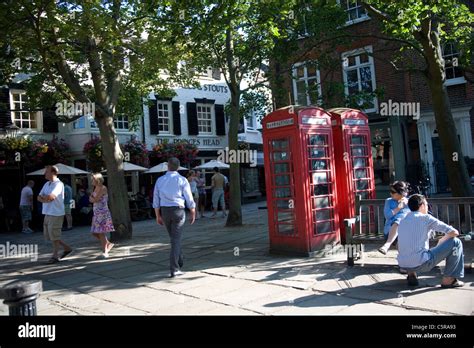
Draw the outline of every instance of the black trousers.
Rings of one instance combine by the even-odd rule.
[[[183,266],[183,257],[181,247],[181,242],[183,231],[183,227],[185,223],[186,216],[184,208],[174,207],[161,207],[161,214],[163,222],[165,226],[170,237],[171,246],[170,257],[170,271],[172,275]]]

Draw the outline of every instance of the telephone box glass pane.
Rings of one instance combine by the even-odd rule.
[[[310,170],[314,170],[312,171],[319,170],[327,170],[328,168],[328,161],[326,160],[311,160],[310,163]]]
[[[312,147],[314,148],[309,148],[309,158],[322,158],[327,157],[326,152],[326,148],[321,147],[315,148],[317,147]]]
[[[354,171],[354,175],[355,179],[366,178],[368,178],[368,174],[366,169],[355,169]]]
[[[367,191],[360,191],[362,192],[357,192],[357,194],[361,196],[362,199],[369,199],[369,192]]]
[[[289,153],[285,151],[286,152],[273,152],[273,160],[276,161],[285,161],[289,159]]]
[[[293,219],[293,213],[291,212],[287,212],[279,211],[277,215],[278,222],[291,222]]]
[[[314,196],[324,195],[328,195],[329,193],[329,185],[325,184],[327,185],[315,185],[314,188]]]
[[[326,209],[322,210],[316,210],[315,218],[317,222],[320,221],[324,220],[328,220],[332,219],[332,216],[331,209]]]
[[[310,135],[309,138],[309,145],[327,145],[327,136],[325,135]]]
[[[275,185],[278,186],[285,186],[290,184],[290,175],[276,175],[275,178]]]
[[[365,146],[356,146],[352,147],[352,155],[355,156],[367,156],[366,149],[368,148]]]
[[[274,172],[275,174],[282,173],[289,173],[290,171],[290,167],[289,163],[276,163],[278,164],[274,164]]]
[[[361,145],[366,144],[366,137],[363,135],[352,135],[351,138],[351,144],[356,145],[356,144],[360,144]]]
[[[367,159],[365,158],[354,158],[353,161],[353,167],[356,168],[361,168],[368,167]]]
[[[369,187],[368,181],[366,180],[359,180],[357,181],[356,182],[356,190],[367,190]]]
[[[274,197],[277,198],[291,198],[292,196],[290,187],[282,187],[278,188],[275,188],[274,191]]]
[[[318,184],[327,183],[328,181],[328,173],[326,172],[314,172],[316,173],[312,173],[312,183],[314,184]]]
[[[278,199],[275,201],[276,203],[277,208],[282,209],[290,209],[290,201],[293,201],[290,199]]]
[[[283,139],[281,140],[273,140],[271,143],[271,147],[272,145],[273,150],[282,149],[287,149],[288,147],[288,140],[283,140]]]
[[[321,197],[319,198],[314,198],[314,208],[326,208],[330,206],[330,198],[328,197]]]
[[[332,232],[332,223],[331,221],[327,221],[325,222],[316,222],[315,230],[316,234],[321,234],[325,233]]]

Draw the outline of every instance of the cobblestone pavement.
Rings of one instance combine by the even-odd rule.
[[[268,254],[267,210],[258,209],[263,203],[256,203],[243,206],[244,227],[225,228],[225,218],[200,219],[193,225],[186,225],[183,243],[185,259],[184,276],[168,279],[169,239],[164,227],[156,225],[155,220],[135,222],[133,239],[116,245],[108,260],[94,260],[99,253],[99,244],[90,235],[88,227],[79,227],[64,233],[64,240],[74,247],[74,254],[54,266],[45,264],[50,255],[50,245],[42,240],[42,232],[30,235],[0,233],[0,245],[38,244],[39,256],[36,261],[26,258],[5,258],[0,263],[0,285],[12,280],[39,279],[43,281],[43,291],[38,301],[38,315],[45,315],[242,315],[473,315],[474,299],[473,274],[466,274],[464,288],[441,289],[439,285],[442,266],[420,277],[420,286],[414,289],[406,287],[405,276],[398,273],[396,266],[396,251],[391,251],[385,256],[377,253],[375,244],[365,246],[364,258],[353,267],[346,267],[344,254],[309,258],[278,256]],[[0,315],[8,315],[7,307],[0,303]]]

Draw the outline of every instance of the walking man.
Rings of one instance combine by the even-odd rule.
[[[21,190],[20,204],[19,208],[22,221],[23,229],[22,227],[22,232],[28,234],[33,233],[33,230],[29,227],[29,223],[32,219],[33,201],[33,193],[34,181],[29,179],[26,186]]]
[[[213,213],[210,218],[216,218],[219,202],[220,202],[222,209],[223,213],[222,217],[226,217],[226,211],[224,195],[224,189],[226,180],[224,175],[220,173],[219,168],[214,166],[213,170],[215,174],[213,175],[211,179],[212,195]]]
[[[46,166],[45,173],[45,177],[48,181],[43,187],[38,196],[38,201],[42,203],[42,213],[46,216],[44,217],[43,230],[45,239],[52,241],[53,251],[52,258],[47,262],[51,264],[58,262],[72,252],[72,248],[61,240],[62,228],[65,213],[64,204],[64,186],[57,176],[59,172],[58,168],[55,166]],[[63,253],[58,257],[60,246],[64,249]]]
[[[181,243],[183,228],[186,219],[185,206],[190,209],[190,223],[193,224],[195,220],[195,205],[188,180],[177,172],[180,165],[179,159],[173,157],[168,160],[168,170],[166,174],[158,179],[155,185],[153,199],[153,205],[156,215],[156,220],[159,225],[164,225],[170,237],[171,246],[170,257],[170,278],[184,274],[181,270],[184,264]]]
[[[408,201],[408,206],[411,211],[400,223],[398,228],[399,250],[398,260],[400,268],[405,268],[409,274],[407,280],[409,286],[418,286],[417,273],[428,272],[445,259],[446,261],[444,272],[444,276],[441,282],[441,288],[449,288],[460,287],[465,284],[457,279],[464,277],[464,263],[463,246],[460,240],[456,236],[460,235],[456,229],[428,214],[428,204],[425,197],[418,194],[413,194]],[[443,232],[444,235],[438,242],[436,247],[429,249],[429,239],[432,231]]]

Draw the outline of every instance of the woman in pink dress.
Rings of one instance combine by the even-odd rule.
[[[104,179],[100,172],[92,175],[93,184],[95,188],[89,199],[92,204],[93,202],[93,216],[91,228],[91,232],[95,238],[99,239],[101,243],[103,253],[96,258],[100,259],[104,259],[108,257],[109,251],[113,248],[114,244],[108,241],[107,237],[107,233],[115,231],[107,202],[108,200],[107,187],[103,185]]]

